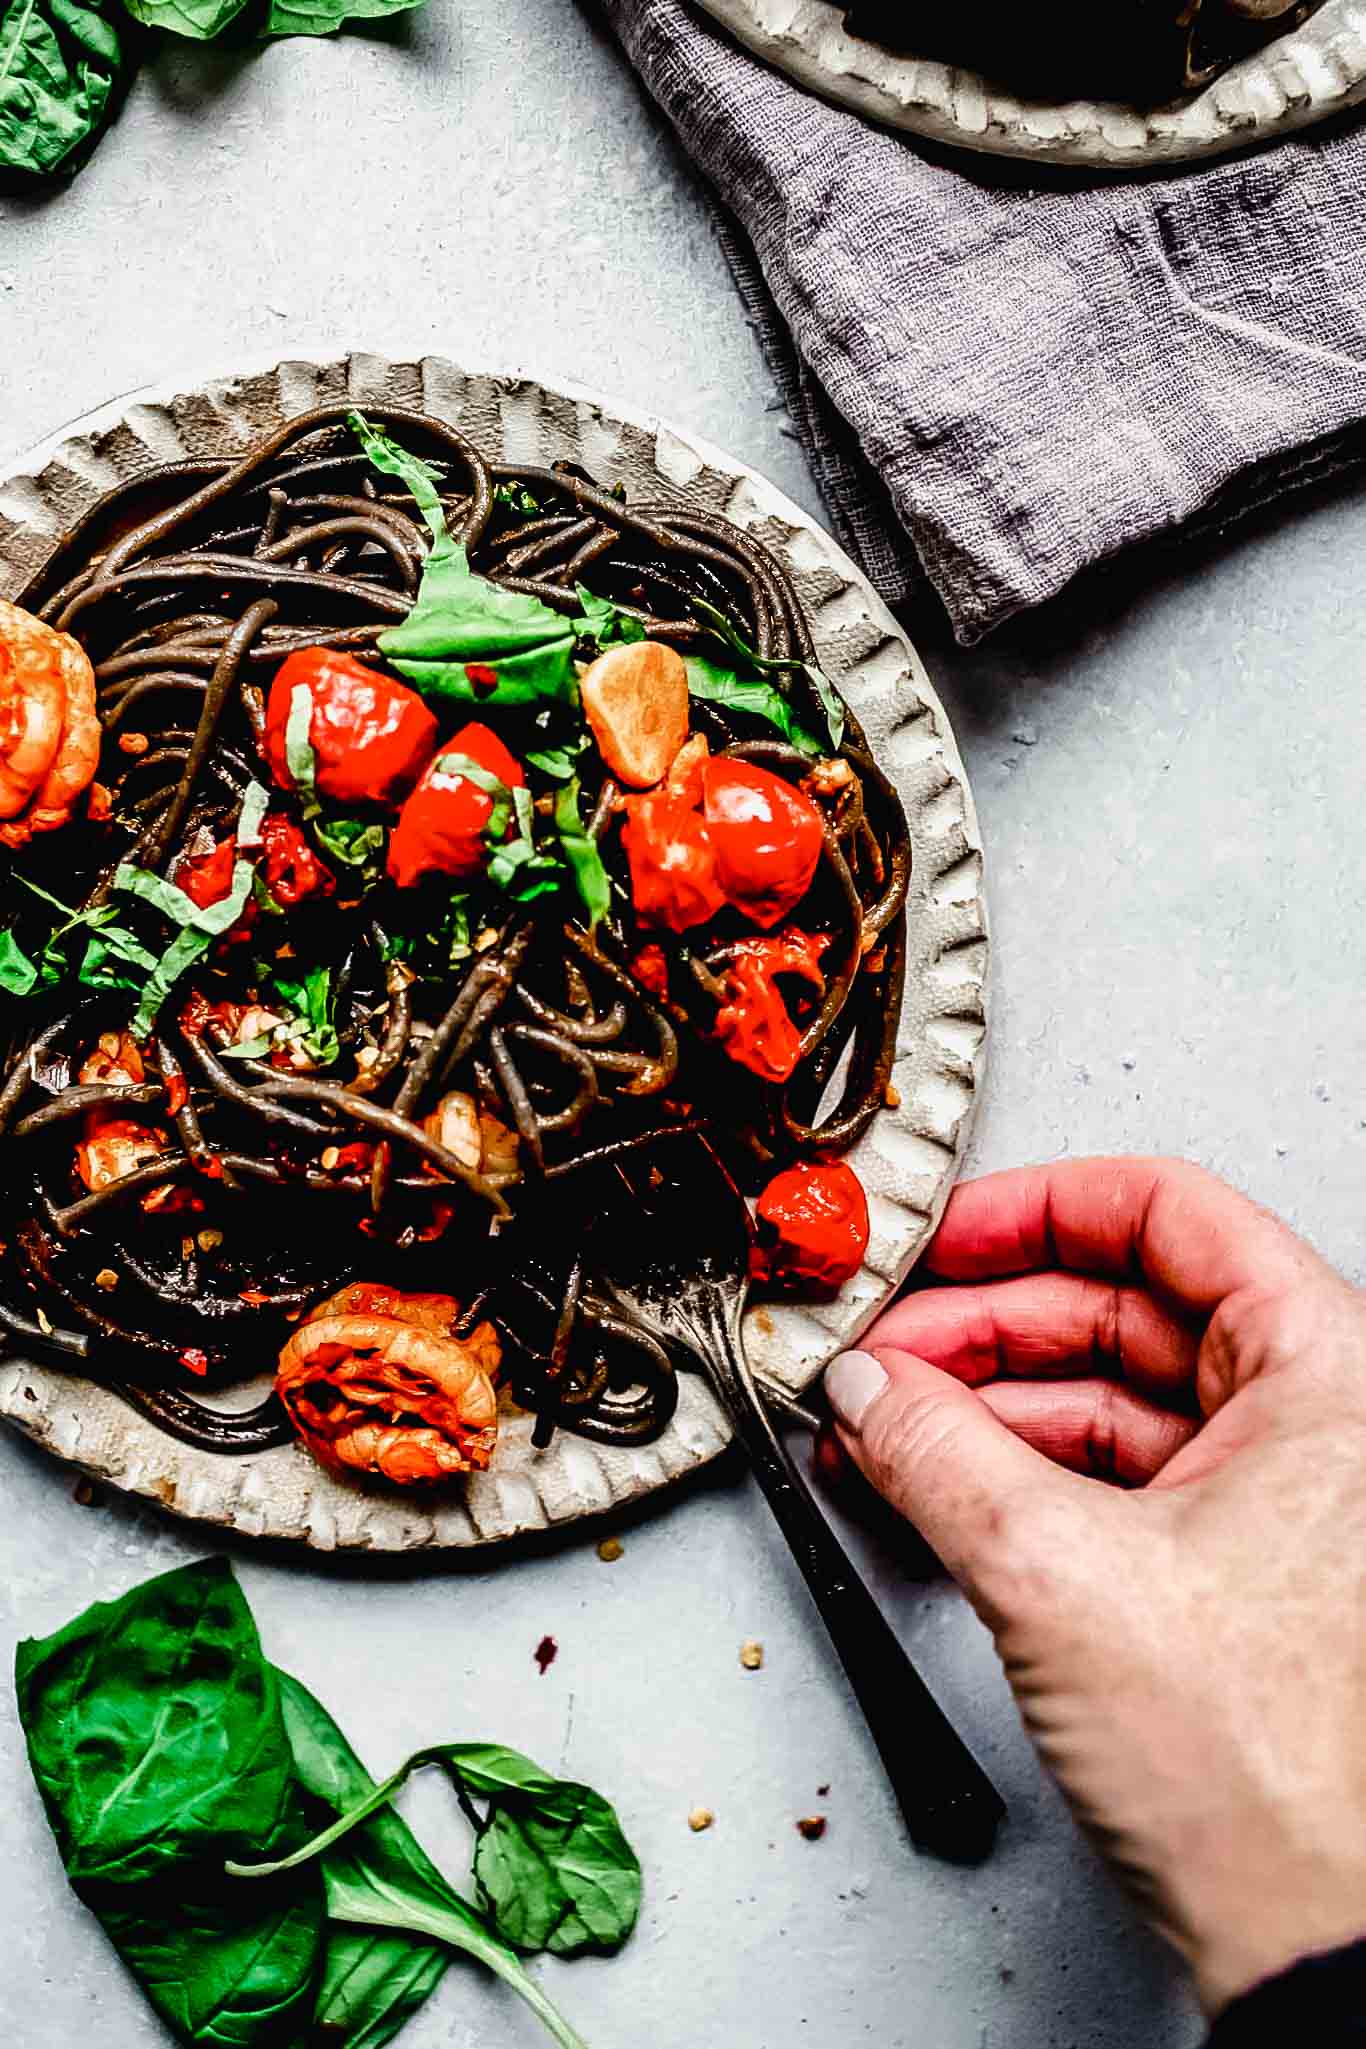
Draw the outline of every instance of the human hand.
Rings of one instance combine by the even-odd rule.
[[[955,1191],[925,1264],[947,1283],[903,1297],[826,1374],[842,1444],[871,1482],[920,1529],[990,1627],[1028,1729],[1083,1823],[1191,1968],[1208,2011],[1301,1956],[1366,1933],[1366,1301],[1285,1226],[1203,1170],[1178,1161],[1088,1159],[990,1176]]]

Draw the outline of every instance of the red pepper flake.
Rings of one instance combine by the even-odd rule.
[[[533,1653],[534,1660],[543,1676],[558,1654],[558,1645],[555,1638],[547,1634],[543,1637]]]
[[[179,1354],[181,1365],[190,1372],[202,1377],[206,1375],[208,1370],[208,1356],[201,1348],[188,1348]]]
[[[498,679],[496,670],[484,664],[466,664],[465,674],[476,696],[485,697],[491,694],[497,687]]]
[[[189,1090],[187,1080],[181,1072],[172,1075],[166,1086],[168,1114],[174,1117],[183,1109],[189,1097]]]
[[[222,1159],[219,1155],[205,1151],[193,1155],[193,1164],[197,1172],[209,1179],[221,1179],[224,1171]]]
[[[256,1307],[267,1305],[272,1298],[263,1290],[256,1287],[249,1287],[239,1292],[239,1299],[249,1306]]]

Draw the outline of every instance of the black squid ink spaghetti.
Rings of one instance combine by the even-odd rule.
[[[0,603],[1,1125],[8,1160],[0,1216],[0,1325],[12,1343],[109,1383],[168,1432],[227,1453],[298,1436],[327,1465],[409,1484],[486,1466],[497,1435],[498,1391],[536,1413],[539,1441],[560,1425],[610,1443],[646,1440],[667,1425],[677,1394],[666,1352],[609,1312],[593,1286],[611,1247],[591,1226],[606,1176],[664,1171],[672,1133],[704,1131],[758,1203],[757,1263],[769,1285],[834,1290],[861,1263],[867,1206],[843,1155],[887,1097],[900,1003],[910,845],[899,801],[817,661],[791,579],[752,535],[681,504],[632,505],[576,468],[492,464],[452,426],[412,411],[327,409],[296,418],[240,457],[180,462],[138,476],[89,513],[16,606]],[[265,1402],[231,1413],[201,1397],[270,1368],[278,1377]]]

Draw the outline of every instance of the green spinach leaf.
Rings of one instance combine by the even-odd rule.
[[[39,175],[70,169],[81,148],[99,134],[111,112],[112,97],[124,67],[124,57],[107,0],[0,0],[0,169]]]

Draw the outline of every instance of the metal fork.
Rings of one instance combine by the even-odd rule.
[[[740,1324],[748,1287],[751,1231],[744,1199],[706,1141],[689,1134],[655,1150],[655,1166],[647,1174],[619,1172],[620,1207],[605,1220],[611,1241],[611,1260],[601,1262],[599,1284],[624,1314],[669,1346],[681,1346],[691,1355],[728,1411],[760,1486],[801,1570],[872,1733],[911,1836],[920,1846],[948,1859],[975,1863],[988,1855],[1005,1808],[999,1794],[939,1707],[852,1566],[777,1433],[744,1355]]]

